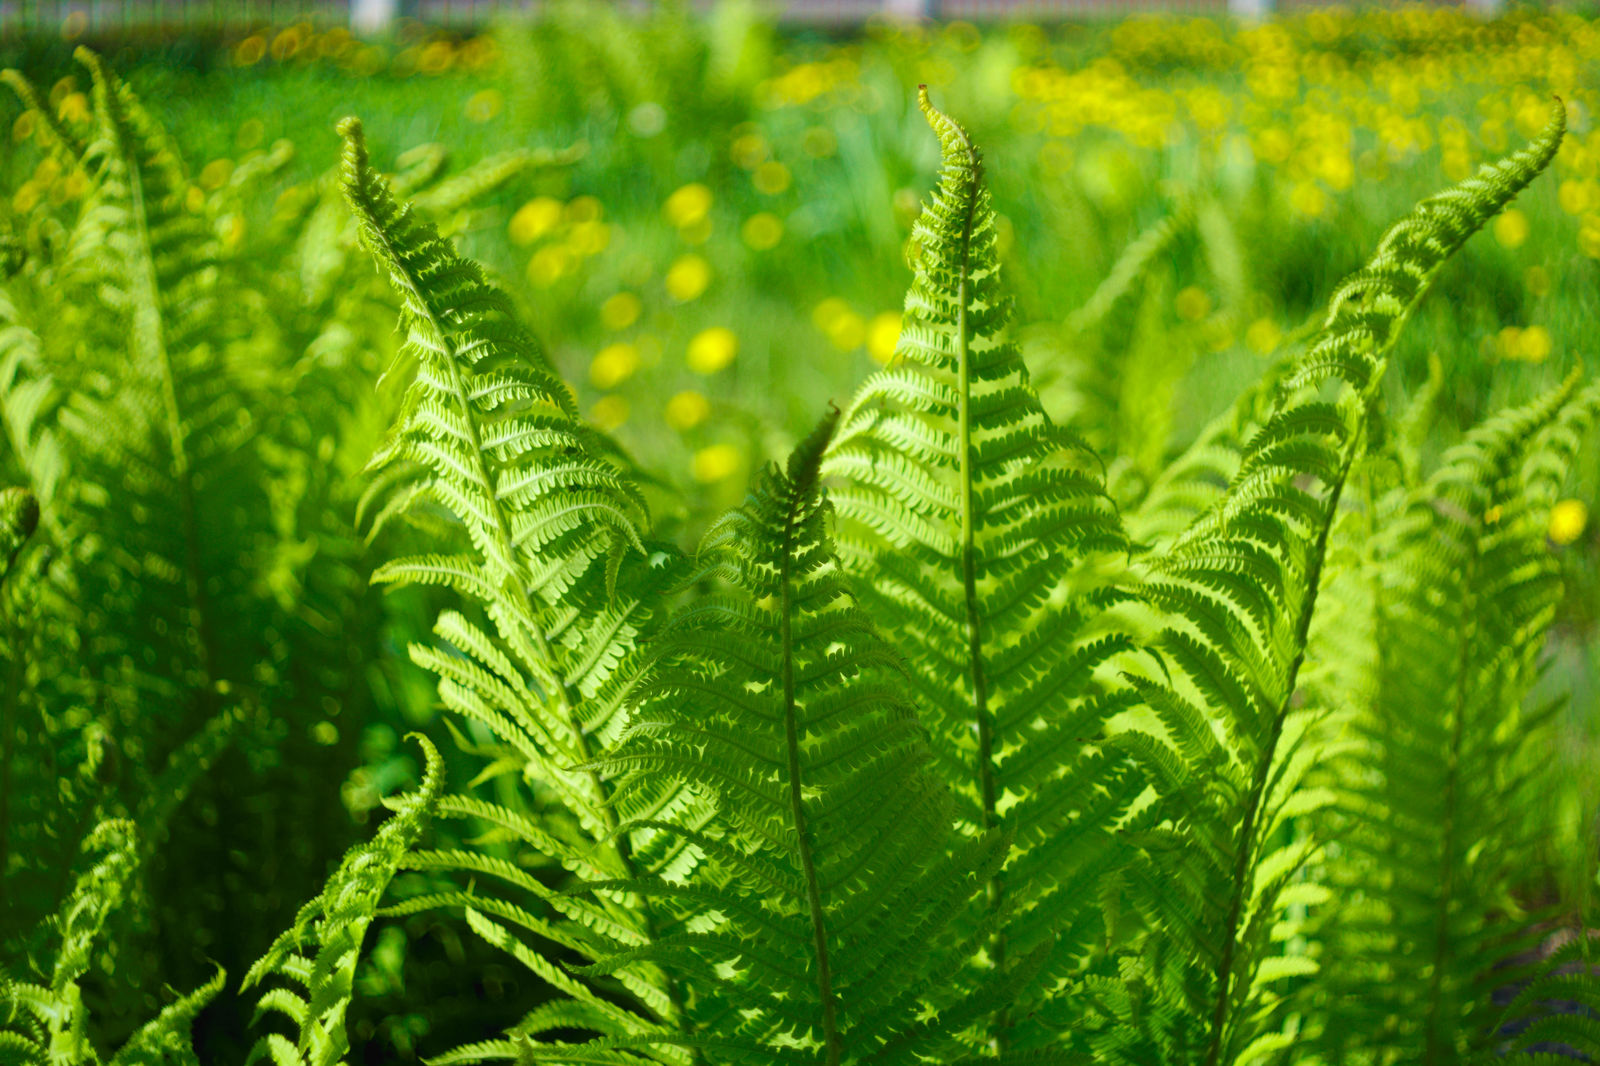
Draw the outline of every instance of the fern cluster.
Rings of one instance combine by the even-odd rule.
[[[34,931],[5,931],[0,1053],[37,1063],[194,1061],[187,1027],[235,970],[268,1023],[249,1058],[291,1066],[348,1062],[366,933],[381,918],[463,929],[538,992],[498,1031],[432,1051],[432,1063],[1196,1066],[1443,1064],[1600,1054],[1600,988],[1587,894],[1551,901],[1537,882],[1541,753],[1554,728],[1540,657],[1562,585],[1543,538],[1551,505],[1600,408],[1600,387],[1575,374],[1556,390],[1488,419],[1433,465],[1415,444],[1437,386],[1396,418],[1385,372],[1405,323],[1451,256],[1547,167],[1565,135],[1561,104],[1533,143],[1410,211],[1334,294],[1320,323],[1170,464],[1149,427],[1060,424],[1050,416],[1015,340],[983,157],[964,128],[919,95],[944,166],[912,233],[904,326],[895,356],[684,552],[655,526],[646,476],[617,443],[587,423],[511,299],[440,230],[463,205],[520,170],[568,163],[579,152],[514,152],[442,182],[442,152],[411,153],[389,178],[374,168],[360,121],[344,120],[341,164],[262,241],[295,269],[270,273],[224,235],[253,178],[200,194],[159,125],[97,57],[85,52],[96,109],[87,137],[57,121],[22,79],[7,77],[88,191],[75,219],[34,219],[0,302],[0,408],[8,443],[0,501],[0,623],[6,635],[0,845],[5,901]],[[434,679],[459,754],[451,764],[425,738],[423,780],[368,842],[357,842],[271,946],[184,940],[189,917],[237,908],[242,861],[180,811],[196,799],[235,836],[255,822],[219,777],[311,761],[282,731],[308,704],[359,698],[349,671],[310,672],[304,663],[368,631],[367,575],[437,608],[433,636],[409,653]],[[1109,344],[1132,282],[1216,205],[1189,201],[1137,243],[1069,328]],[[90,1008],[117,1004],[118,955],[164,953],[190,989],[115,1042]],[[352,425],[389,425],[359,493],[304,448]],[[39,747],[64,802],[25,821],[10,807],[19,737]],[[337,426],[295,412],[278,380],[356,411]],[[364,399],[344,389],[352,361],[402,386]],[[388,347],[371,311],[397,305],[401,341]],[[1090,367],[1085,395],[1118,385]],[[364,281],[360,244],[385,285]]]

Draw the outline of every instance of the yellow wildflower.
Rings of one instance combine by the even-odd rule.
[[[791,181],[790,171],[784,164],[774,161],[765,162],[755,170],[752,179],[755,186],[762,193],[768,195],[777,195],[789,188]]]
[[[631,412],[631,406],[626,398],[615,395],[607,395],[597,400],[590,410],[589,419],[592,424],[604,431],[614,430],[626,422]]]
[[[713,327],[699,333],[689,342],[686,358],[688,366],[697,373],[710,374],[722,369],[733,361],[738,352],[738,338],[731,330],[724,327]]]
[[[464,106],[464,115],[469,120],[478,123],[488,122],[498,116],[503,108],[504,101],[501,93],[494,89],[485,89],[470,95]]]
[[[1529,233],[1530,227],[1526,214],[1518,209],[1512,208],[1499,215],[1493,223],[1493,233],[1499,244],[1508,249],[1515,249],[1524,243]]]
[[[691,473],[695,480],[702,483],[709,483],[724,480],[738,471],[742,463],[741,452],[731,444],[713,444],[697,451],[691,460]]]
[[[1552,509],[1549,517],[1548,532],[1549,539],[1557,545],[1565,546],[1576,542],[1586,529],[1588,517],[1588,506],[1578,499],[1566,499],[1557,503]]]
[[[710,402],[700,391],[688,390],[675,394],[668,402],[665,408],[665,419],[669,426],[681,432],[691,429],[704,421],[710,415]]]
[[[668,197],[663,206],[663,211],[669,222],[679,228],[691,227],[705,219],[713,203],[713,197],[710,189],[706,185],[697,182],[684,185],[676,190]]]
[[[619,292],[607,299],[602,305],[600,312],[601,323],[608,329],[614,331],[625,329],[639,319],[642,309],[642,303],[637,296],[629,292]]]
[[[701,296],[710,284],[712,274],[710,264],[699,255],[690,254],[679,257],[669,268],[664,279],[665,286],[670,296],[678,302],[689,302]]]
[[[602,389],[610,389],[632,376],[639,366],[640,360],[637,348],[630,343],[614,343],[603,348],[597,353],[590,364],[589,375],[592,383]]]
[[[553,230],[560,221],[563,205],[553,198],[541,196],[523,205],[513,216],[508,227],[509,234],[513,242],[520,245],[529,244]]]
[[[1178,292],[1174,300],[1174,308],[1179,317],[1187,321],[1200,321],[1211,311],[1211,299],[1201,288],[1190,286]]]
[[[774,214],[762,211],[746,220],[741,229],[741,235],[746,245],[754,250],[761,251],[768,250],[776,246],[782,239],[784,228],[782,221]]]

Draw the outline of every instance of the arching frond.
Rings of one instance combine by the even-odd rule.
[[[277,978],[261,995],[256,1017],[273,1010],[286,1016],[294,1026],[294,1037],[271,1033],[259,1038],[248,1061],[261,1059],[304,1066],[328,1066],[345,1061],[349,1048],[344,1019],[366,932],[403,857],[416,845],[433,815],[443,787],[443,764],[433,744],[419,735],[427,766],[418,790],[390,801],[394,813],[370,840],[352,847],[319,895],[302,906],[291,928],[279,935],[267,953],[250,968],[243,981],[244,990]]]
[[[1533,144],[1420,205],[1382,238],[1374,258],[1336,291],[1321,334],[1285,378],[1279,397],[1244,447],[1225,495],[1166,550],[1150,559],[1146,596],[1171,619],[1158,643],[1157,664],[1129,678],[1160,730],[1127,730],[1114,741],[1146,764],[1160,798],[1144,822],[1141,859],[1129,878],[1134,905],[1150,928],[1140,955],[1125,962],[1123,989],[1103,1000],[1114,1021],[1096,1041],[1102,1057],[1132,1063],[1231,1063],[1285,1045],[1276,982],[1312,969],[1310,960],[1275,946],[1285,892],[1316,843],[1288,830],[1289,820],[1327,803],[1330,796],[1298,787],[1315,750],[1301,746],[1316,709],[1295,702],[1332,530],[1352,468],[1363,452],[1387,356],[1403,323],[1446,258],[1548,165],[1563,136],[1564,114],[1559,107]],[[1331,400],[1317,386],[1338,383]]]

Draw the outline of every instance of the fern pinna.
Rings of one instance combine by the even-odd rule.
[[[1228,493],[1168,548],[1149,560],[1144,596],[1169,618],[1146,669],[1129,671],[1129,681],[1162,730],[1128,729],[1113,740],[1142,761],[1160,798],[1137,822],[1142,853],[1129,874],[1129,898],[1151,928],[1140,953],[1124,960],[1119,981],[1096,981],[1099,1001],[1111,1022],[1093,1041],[1102,1058],[1131,1063],[1230,1063],[1289,1046],[1294,1036],[1283,1027],[1278,981],[1315,971],[1313,959],[1275,946],[1289,901],[1316,897],[1316,888],[1294,880],[1317,841],[1287,831],[1289,820],[1328,801],[1327,793],[1298,787],[1315,749],[1301,745],[1318,710],[1295,701],[1332,531],[1353,467],[1363,454],[1386,361],[1400,328],[1445,260],[1550,163],[1565,129],[1560,105],[1535,142],[1446,192],[1424,201],[1381,239],[1376,256],[1336,291],[1321,334],[1285,379],[1279,401],[1245,446]],[[1334,400],[1322,398],[1329,381],[1338,383]]]
[[[958,816],[977,834],[1005,826],[1016,836],[1014,855],[987,888],[991,922],[1008,913],[988,944],[989,966],[1004,970],[1009,955],[1053,946],[1052,973],[1066,973],[1097,931],[1092,883],[1114,840],[1114,823],[1143,786],[1123,762],[1108,759],[1086,742],[1120,706],[1096,675],[1128,643],[1098,617],[1118,595],[1108,579],[1127,544],[1094,453],[1045,414],[1015,344],[1007,336],[1011,305],[1000,284],[994,217],[978,151],[962,128],[932,106],[924,88],[918,97],[944,156],[940,183],[912,231],[914,277],[894,362],[865,383],[843,419],[824,471],[835,479],[842,555],[872,616],[893,635],[910,662],[909,680],[924,707],[941,776],[956,786]],[[994,1023],[994,1043],[1049,1041],[1047,1033],[1015,1033],[1003,1012]]]
[[[990,928],[964,929],[958,918],[1005,856],[1006,836],[996,829],[968,842],[954,835],[947,798],[913,705],[906,697],[902,661],[877,634],[833,556],[818,468],[839,416],[834,412],[797,448],[784,467],[765,470],[746,503],[714,523],[700,545],[699,577],[713,586],[678,612],[648,647],[649,671],[623,741],[604,764],[627,773],[620,796],[672,779],[709,800],[715,812],[703,827],[651,821],[650,826],[690,840],[705,856],[689,877],[590,885],[592,891],[623,890],[675,901],[682,919],[647,946],[598,961],[603,972],[647,959],[682,973],[693,994],[688,1032],[599,1040],[593,1048],[629,1047],[655,1040],[704,1048],[716,1061],[754,1064],[955,1062],[966,1027],[1010,998],[1037,963],[964,992],[954,978]]]

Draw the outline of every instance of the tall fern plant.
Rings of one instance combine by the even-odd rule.
[[[414,658],[432,669],[486,765],[465,792],[442,795],[438,813],[491,830],[461,850],[420,851],[401,861],[437,877],[434,889],[389,908],[394,915],[448,907],[540,979],[550,997],[498,1037],[447,1052],[441,1062],[1107,1063],[1374,1062],[1385,1016],[1426,1032],[1419,1055],[1492,1047],[1486,964],[1433,956],[1420,1016],[1411,991],[1356,1007],[1326,997],[1385,965],[1332,901],[1335,887],[1411,923],[1378,950],[1415,956],[1426,921],[1446,941],[1477,939],[1520,885],[1503,865],[1470,920],[1454,887],[1421,909],[1395,866],[1413,856],[1385,844],[1362,864],[1341,857],[1405,826],[1371,819],[1372,800],[1445,724],[1443,844],[1447,886],[1484,866],[1452,828],[1477,799],[1462,786],[1465,756],[1511,759],[1501,801],[1528,779],[1491,711],[1520,703],[1548,613],[1550,573],[1532,533],[1595,405],[1576,385],[1486,426],[1374,536],[1350,517],[1387,468],[1383,378],[1401,327],[1447,259],[1548,164],[1563,137],[1561,108],[1533,144],[1413,210],[1334,296],[1319,333],[1216,424],[1145,501],[1152,544],[1131,543],[1105,488],[1100,458],[1046,415],[1008,330],[981,157],[964,131],[921,96],[945,169],[915,232],[905,331],[896,361],[759,480],[744,504],[715,523],[691,561],[652,539],[632,469],[608,440],[585,425],[502,294],[386,188],[369,163],[358,123],[347,122],[344,188],[368,248],[393,284],[416,373],[391,445],[378,458],[401,512],[451,518],[454,544],[386,566],[380,578],[442,585],[459,599]],[[1329,588],[1359,558],[1382,560],[1377,631],[1455,643],[1430,663],[1461,698],[1454,712],[1411,722],[1386,702],[1358,715],[1373,737],[1371,773],[1342,791],[1311,775],[1351,708],[1306,679]],[[1412,571],[1437,516],[1451,524],[1460,552]],[[1446,565],[1473,622],[1454,631],[1435,567]]]

